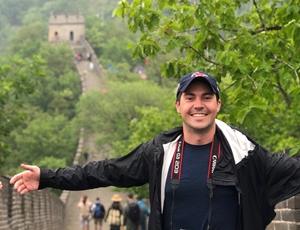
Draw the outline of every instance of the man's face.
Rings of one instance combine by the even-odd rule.
[[[181,115],[183,122],[183,127],[185,131],[200,133],[205,133],[210,131],[214,127],[215,121],[216,116],[219,111],[221,106],[221,102],[220,102],[207,84],[207,83],[201,80],[194,80],[190,85],[185,92],[183,92],[180,98],[176,103],[176,107],[177,111]]]

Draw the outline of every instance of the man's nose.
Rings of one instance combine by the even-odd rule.
[[[203,107],[203,103],[201,99],[202,98],[196,98],[194,102],[194,107],[197,108],[202,108]]]

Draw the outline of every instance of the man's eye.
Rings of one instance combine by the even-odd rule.
[[[204,98],[204,99],[209,100],[213,98],[213,95],[206,95]]]

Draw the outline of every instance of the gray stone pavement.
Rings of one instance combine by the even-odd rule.
[[[100,197],[100,199],[104,205],[107,210],[111,203],[111,197],[115,192],[111,186],[106,188],[101,188],[83,191],[74,191],[70,192],[66,205],[65,216],[65,230],[80,230],[79,210],[77,206],[81,196],[86,195],[88,196],[90,201],[93,202],[96,197]],[[81,61],[76,64],[79,73],[81,77],[83,94],[87,92],[93,91],[97,91],[101,92],[105,89],[103,76],[93,69],[91,70],[87,61]],[[87,136],[89,137],[85,137],[84,147],[90,154],[89,160],[100,160],[106,158],[106,153],[102,152],[98,150],[95,144],[94,138],[91,136]],[[104,222],[103,230],[107,230],[109,229],[108,225]],[[91,220],[90,226],[90,230],[94,230],[94,224]],[[124,198],[126,198],[124,194],[118,193]]]

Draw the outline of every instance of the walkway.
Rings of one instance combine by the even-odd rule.
[[[102,188],[83,191],[70,192],[68,200],[66,204],[65,223],[65,230],[80,230],[79,211],[77,207],[77,203],[82,195],[87,195],[90,199],[90,201],[94,201],[96,197],[100,197],[101,200],[107,210],[111,202],[111,197],[114,192],[112,186],[107,188]],[[82,78],[83,94],[87,92],[94,91],[102,92],[104,89],[104,80],[102,76],[97,75],[96,71],[89,68],[89,63],[86,61],[82,61],[77,63],[77,67],[78,71]],[[92,137],[86,137],[84,143],[85,148],[90,154],[90,160],[100,160],[105,158],[105,153],[100,152],[96,149],[95,142]],[[105,222],[103,230],[110,230]],[[91,221],[90,230],[94,230],[93,222]]]

